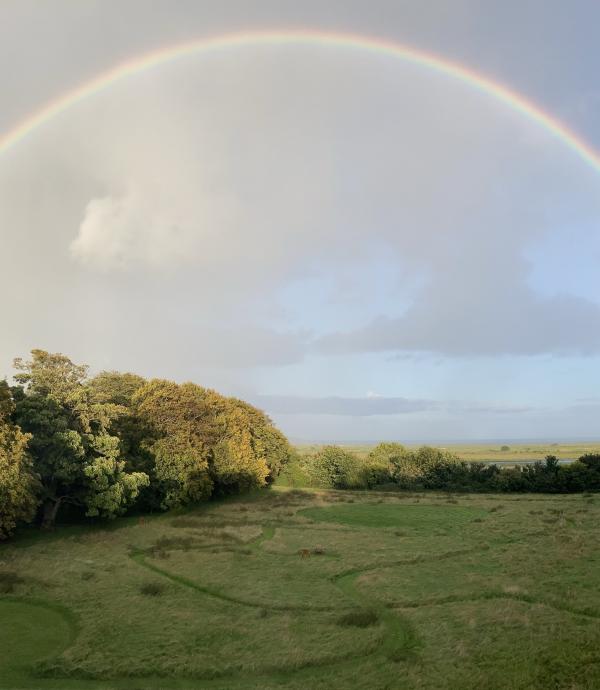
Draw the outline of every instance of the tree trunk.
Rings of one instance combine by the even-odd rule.
[[[43,516],[41,528],[45,530],[53,530],[55,525],[56,517],[62,501],[62,497],[57,499],[49,499],[44,503]]]

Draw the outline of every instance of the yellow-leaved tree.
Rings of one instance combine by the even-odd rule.
[[[27,445],[30,437],[22,432],[20,428],[11,421],[11,417],[14,407],[9,388],[5,381],[0,381],[0,539],[4,539],[10,536],[19,522],[27,522],[33,518],[38,502],[36,493],[37,483],[33,474],[30,459],[27,453]]]

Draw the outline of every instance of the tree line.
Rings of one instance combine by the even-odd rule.
[[[501,492],[564,493],[600,491],[600,454],[585,454],[571,464],[561,464],[556,456],[548,455],[545,460],[521,466],[506,467],[478,462],[465,462],[449,451],[424,446],[417,449],[410,449],[398,443],[380,443],[364,458],[338,446],[326,446],[313,454],[296,460],[283,470],[285,478],[289,484],[338,489],[393,489],[496,493]]]
[[[110,519],[130,511],[159,511],[271,484],[293,453],[287,440],[264,413],[245,402],[192,383],[179,384],[163,379],[147,380],[135,374],[107,371],[89,378],[87,366],[74,363],[67,356],[34,349],[29,360],[15,359],[14,386],[0,380],[0,539],[10,536],[18,524],[36,521],[50,529],[65,509],[75,516]]]

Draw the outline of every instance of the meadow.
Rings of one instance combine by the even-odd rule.
[[[484,688],[592,689],[600,686],[600,496],[587,495],[459,495],[427,493],[275,489],[152,516],[120,518],[110,523],[58,527],[51,535],[28,528],[0,547],[0,687],[29,689],[196,688],[399,688],[480,690]]]

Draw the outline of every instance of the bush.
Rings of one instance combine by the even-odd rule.
[[[365,488],[364,479],[362,475],[362,463],[356,455],[337,446],[326,446],[310,458],[308,465],[313,482],[318,486],[325,488],[345,489],[358,488]]]
[[[293,451],[290,456],[289,462],[285,465],[274,483],[278,486],[293,487],[307,487],[311,485],[312,477],[309,467],[305,458],[302,458],[297,452]]]
[[[380,621],[378,616],[373,610],[362,610],[360,611],[351,611],[338,619],[338,625],[343,626],[348,626],[364,628],[377,624]]]
[[[163,583],[153,582],[143,584],[140,588],[140,592],[144,595],[149,596],[158,596],[164,593],[166,588]]]
[[[374,459],[370,456],[363,462],[359,471],[360,477],[360,484],[368,489],[374,489],[378,487],[389,485],[392,481],[392,476],[389,464],[383,463],[379,459]]]
[[[408,449],[398,443],[381,443],[372,450],[364,460],[336,446],[329,446],[303,461],[312,486],[343,489],[381,489],[430,490],[456,492],[516,493],[521,492],[556,493],[593,492],[600,491],[600,454],[585,454],[572,464],[561,464],[556,456],[550,455],[543,461],[528,465],[505,468],[494,464],[461,461],[459,457],[447,451],[425,446],[415,450]]]
[[[561,465],[557,457],[550,455],[543,461],[520,467],[503,468],[478,462],[467,463],[454,454],[445,450],[424,446],[415,450],[408,449],[397,443],[381,443],[372,450],[364,460],[341,448],[329,445],[302,462],[312,486],[342,489],[388,489],[432,490],[456,492],[538,492],[558,493],[587,491],[600,491],[600,454],[590,454],[582,456],[579,461],[569,465]]]
[[[0,572],[0,594],[8,594],[12,593],[15,589],[16,585],[21,584],[26,580],[19,575],[13,571],[6,571],[4,572]]]

